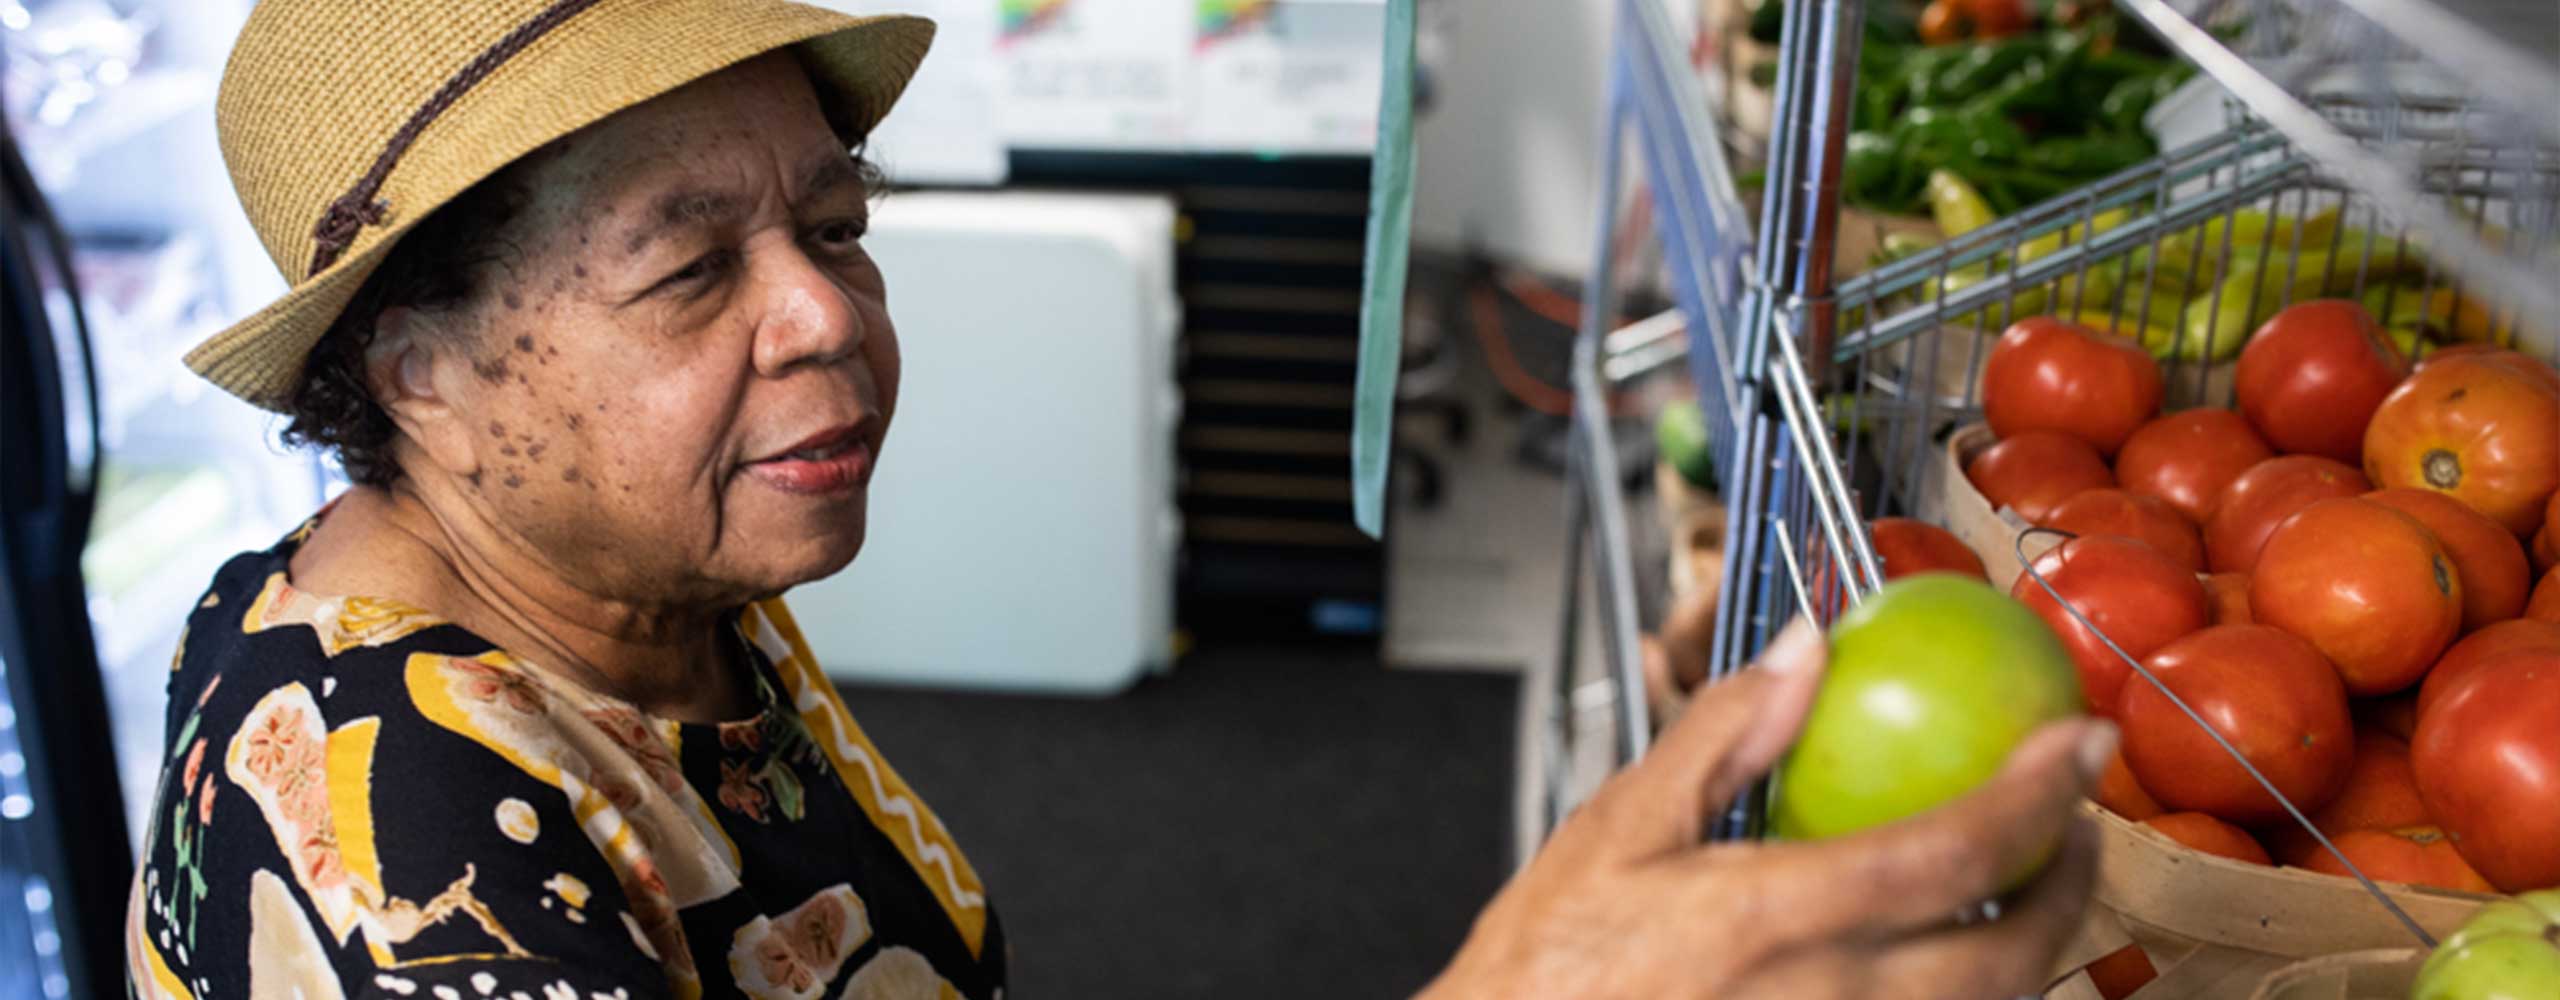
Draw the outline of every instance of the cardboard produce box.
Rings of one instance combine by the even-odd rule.
[[[1668,463],[1655,463],[1657,511],[1669,543],[1669,582],[1674,603],[1704,588],[1711,589],[1719,585],[1722,571],[1727,510],[1715,494],[1692,485]]]
[[[2356,881],[2344,877],[2241,862],[2199,852],[2086,801],[2081,810],[2100,829],[2102,854],[2088,921],[2060,963],[2066,971],[2047,994],[2048,1000],[2097,995],[2080,969],[2131,941],[2142,948],[2158,975],[2126,1000],[2363,1000],[2368,995],[2403,1000],[2417,964],[2412,960],[2399,972],[2377,956],[2422,957],[2415,938]],[[2479,906],[2498,897],[2393,883],[2380,883],[2383,892],[2439,940],[2467,921]]]
[[[2427,953],[2414,948],[2358,950],[2312,959],[2285,966],[2263,980],[2250,1000],[2407,1000]]]

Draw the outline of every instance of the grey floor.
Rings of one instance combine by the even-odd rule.
[[[1401,997],[1424,984],[1456,949],[1476,913],[1508,874],[1516,677],[1502,673],[1383,670],[1373,657],[1313,648],[1206,649],[1117,699],[1092,700],[846,688],[847,701],[875,742],[942,817],[978,868],[1017,948],[1012,997]]]

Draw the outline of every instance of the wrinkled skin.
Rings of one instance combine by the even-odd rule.
[[[319,592],[387,595],[430,609],[589,685],[677,718],[725,717],[745,708],[744,679],[722,664],[714,615],[841,569],[861,548],[868,481],[816,493],[781,489],[752,466],[830,428],[849,428],[876,457],[895,401],[899,360],[880,273],[858,243],[867,221],[867,193],[845,143],[829,131],[808,79],[786,55],[753,60],[631,109],[570,137],[531,164],[531,202],[505,230],[475,299],[442,309],[386,309],[367,357],[370,387],[402,432],[394,450],[404,474],[390,489],[355,489],[294,561],[296,584]]]

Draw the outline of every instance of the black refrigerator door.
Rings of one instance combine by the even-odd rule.
[[[75,452],[74,442],[96,442],[96,383],[65,241],[27,171],[12,133],[0,123],[0,181],[8,201],[0,222],[0,408],[0,613],[0,872],[0,997],[105,997],[122,995],[121,920],[131,861],[106,706],[79,566],[94,502],[95,464]],[[71,329],[58,330],[46,314],[43,275],[72,292]]]

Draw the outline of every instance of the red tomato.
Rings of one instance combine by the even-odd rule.
[[[2560,666],[2547,658],[2519,658],[2469,672],[2421,713],[2412,751],[2413,772],[2430,815],[2451,835],[2463,858],[2503,892],[2518,892],[2560,885]]]
[[[2560,484],[2560,397],[2520,370],[2491,358],[2467,355],[2433,364],[2402,382],[2375,411],[2364,438],[2364,469],[2377,486],[2422,488],[2449,494],[2518,535],[2530,535],[2543,519],[2544,505]]]
[[[2256,840],[2239,828],[2201,812],[2177,812],[2153,817],[2141,822],[2185,846],[2204,853],[2235,860],[2263,865],[2273,864],[2267,852]]]
[[[2454,564],[2434,535],[2414,519],[2388,507],[2358,497],[2318,501],[2287,520],[2267,540],[2251,578],[2250,606],[2256,619],[2306,639],[2337,667],[2351,695],[2382,695],[2417,682],[2461,630],[2463,591]]]
[[[2282,452],[2319,455],[2351,463],[2360,460],[2364,427],[2374,411],[2407,372],[2407,362],[2364,306],[2351,300],[2323,299],[2303,302],[2285,308],[2259,328],[2240,353],[2234,374],[2239,408],[2270,444]]]
[[[2125,763],[2120,748],[2111,756],[2091,797],[2102,806],[2129,820],[2140,821],[2162,814],[2164,810],[2140,785]]]
[[[2413,367],[2423,369],[2441,361],[2462,357],[2493,361],[2507,366],[2523,374],[2556,394],[2560,394],[2560,371],[2521,352],[2478,343],[2462,343],[2435,348]]]
[[[2084,970],[2102,1000],[2123,1000],[2158,977],[2156,969],[2139,945],[2130,944],[2086,966]]]
[[[1987,571],[1980,557],[1952,533],[1930,524],[1905,518],[1878,518],[1870,525],[1873,544],[1881,565],[1884,578],[1888,581],[1923,572],[1949,571],[1987,580]]]
[[[2202,586],[2195,575],[2139,541],[2118,536],[2094,535],[2069,539],[2036,558],[2031,567],[2064,599],[2134,658],[2145,658],[2171,641],[2209,625],[2212,612]],[[2032,575],[2020,574],[2010,593],[2052,627],[2077,664],[2083,692],[2094,714],[2113,717],[2132,668],[2091,631],[2054,600]]]
[[[2530,597],[2523,617],[2540,622],[2560,623],[2560,565],[2546,571]]]
[[[2321,809],[2307,814],[2321,831],[2333,838],[2353,830],[2387,830],[2431,824],[2414,782],[2406,742],[2380,733],[2359,732],[2348,776],[2337,796]],[[2303,866],[2312,855],[2326,853],[2309,834],[2289,818],[2270,828],[2265,841],[2272,855],[2288,864]]]
[[[2560,666],[2560,623],[2523,619],[2495,624],[2463,638],[2444,653],[2429,672],[2416,697],[2415,708],[2421,716],[2472,671],[2517,659],[2539,657],[2545,665]]]
[[[2335,670],[2309,643],[2268,625],[2213,626],[2168,644],[2149,658],[2144,665],[2221,734],[2299,808],[2308,812],[2326,806],[2342,785],[2352,760],[2353,740],[2346,695]],[[2281,806],[2213,739],[2149,683],[2127,684],[2120,709],[2125,760],[2141,785],[2166,809],[2203,812],[2243,825],[2270,823],[2287,817]]]
[[[2275,455],[2247,420],[2231,410],[2195,409],[2162,416],[2142,426],[2127,441],[2116,459],[2115,474],[2126,490],[2164,499],[2195,524],[2205,524],[2218,504],[2223,490],[2244,472]]]
[[[2247,602],[2249,575],[2245,573],[2214,573],[2204,578],[2203,582],[2212,610],[2212,625],[2249,624],[2254,621]]]
[[[2034,20],[2020,0],[1957,0],[1956,4],[1973,27],[1975,38],[1992,38],[2016,34],[2029,28]]]
[[[2386,697],[2355,699],[2351,700],[2351,712],[2359,733],[2386,735],[2405,744],[2415,733],[2418,697],[2415,693],[2406,692]]]
[[[2113,455],[2134,431],[2157,412],[2164,391],[2158,364],[2137,343],[2048,316],[2035,316],[2014,323],[2001,336],[1990,353],[1983,372],[1983,400],[1986,418],[1995,434],[2005,439],[2029,430],[2056,430],[2078,437],[2102,453]]]
[[[2560,491],[2555,491],[2546,503],[2543,524],[2533,538],[2531,553],[2535,572],[2547,572],[2560,565]]]
[[[2494,889],[2456,850],[2455,842],[2437,827],[2424,825],[2392,830],[2358,830],[2332,836],[2332,843],[2366,875],[2376,881],[2428,886],[2475,893],[2492,893]],[[2318,849],[2296,864],[2307,870],[2351,878],[2337,857]]]
[[[2500,525],[2450,497],[2432,491],[2398,488],[2367,493],[2365,499],[2404,513],[2428,529],[2443,546],[2459,575],[2463,598],[2462,629],[2467,632],[2492,623],[2517,617],[2525,607],[2530,577],[2522,545]]]
[[[2190,574],[2203,571],[2203,546],[2196,528],[2162,498],[2103,488],[2084,491],[2054,508],[2044,526],[2084,535],[2116,535],[2132,538],[2154,548]]]
[[[1977,455],[1966,466],[1967,477],[1995,508],[2012,507],[2030,522],[2041,523],[2056,506],[2082,490],[2113,486],[2112,476],[2099,454],[2082,440],[2055,431],[2029,431],[2003,439]]]
[[[1930,46],[1953,44],[1964,40],[1965,19],[1953,0],[1932,0],[1922,10],[1916,26],[1923,43]]]
[[[2314,456],[2283,456],[2263,461],[2230,482],[2203,532],[2208,566],[2213,573],[2251,571],[2266,540],[2279,524],[2313,503],[2325,499],[2356,496],[2371,490],[2371,485],[2361,473],[2342,463]]]

